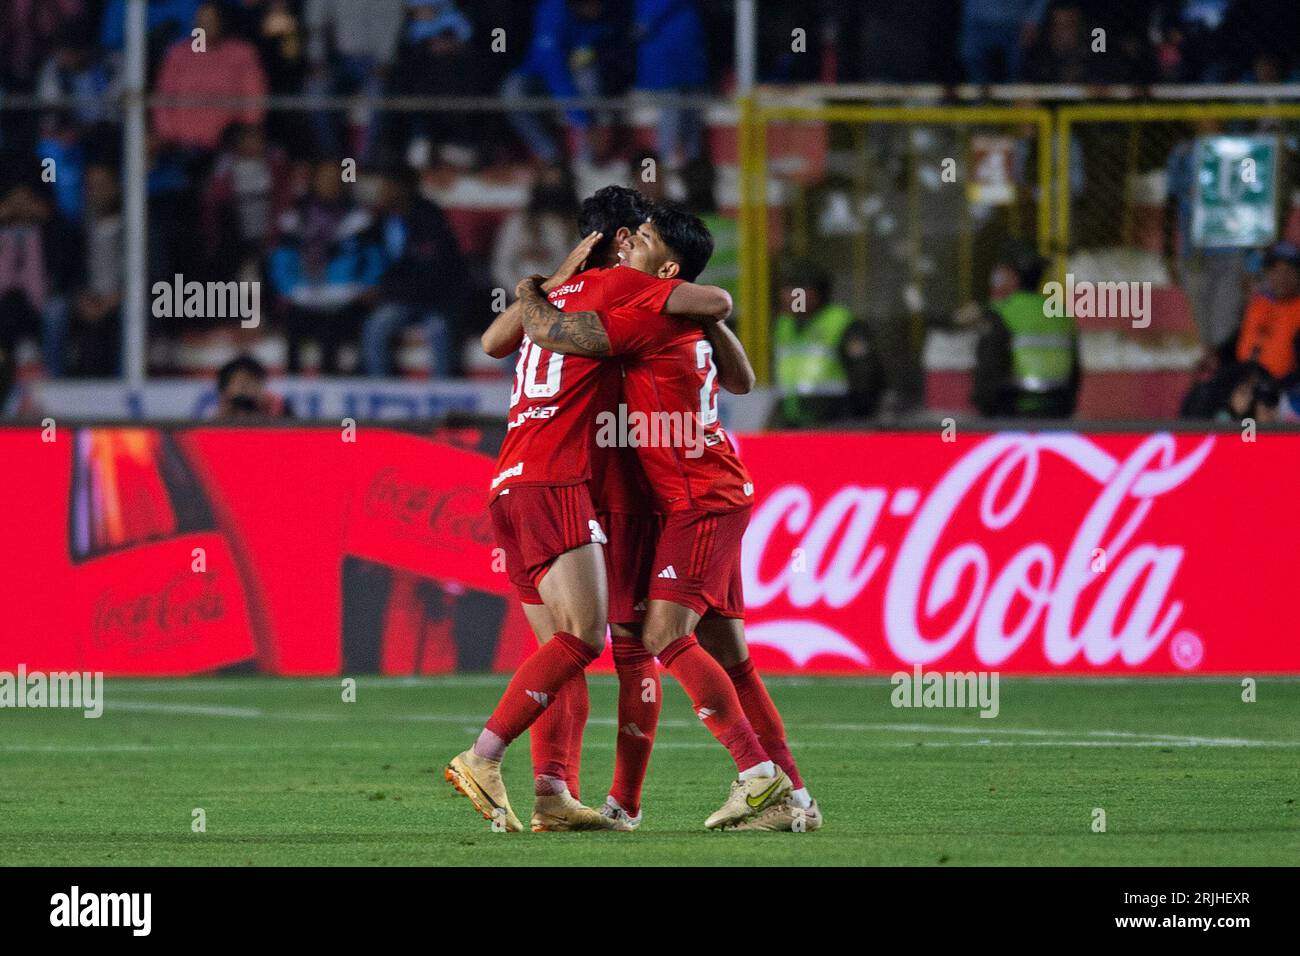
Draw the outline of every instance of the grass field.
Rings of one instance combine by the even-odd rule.
[[[505,684],[499,677],[465,677],[419,680],[361,679],[355,703],[342,703],[339,681],[211,678],[182,681],[108,681],[104,717],[87,721],[78,711],[0,709],[0,862],[13,865],[637,864],[642,865],[876,864],[1295,865],[1300,855],[1300,681],[1260,680],[1257,703],[1243,703],[1238,681],[1003,680],[1000,716],[981,720],[974,711],[894,709],[887,680],[771,680],[789,729],[792,748],[828,821],[821,832],[798,834],[712,833],[701,822],[723,800],[732,771],[728,759],[695,718],[678,686],[666,679],[664,715],[647,785],[643,828],[632,834],[497,834],[440,777],[444,762],[469,743]],[[603,676],[592,678],[592,713],[582,767],[585,799],[600,803],[613,763],[615,683]],[[521,739],[505,760],[513,803],[526,822],[531,803],[527,742]],[[206,833],[190,830],[194,807],[206,811]],[[1106,833],[1092,832],[1093,808],[1106,810]]]

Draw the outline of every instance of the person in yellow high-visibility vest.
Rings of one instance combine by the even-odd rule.
[[[1074,414],[1079,381],[1076,326],[1072,316],[1051,314],[1041,285],[1046,263],[1038,256],[1018,255],[996,267],[992,277],[986,321],[982,323],[977,348],[975,379],[975,404],[984,415],[1018,417],[1067,418]]]
[[[785,270],[780,297],[781,314],[777,317],[773,331],[775,382],[781,394],[780,419],[783,425],[804,426],[871,413],[879,387],[878,357],[867,329],[847,307],[830,301],[831,281],[825,271],[808,262],[796,262]]]

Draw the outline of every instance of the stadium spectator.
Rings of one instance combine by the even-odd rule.
[[[736,302],[740,301],[739,280],[739,263],[740,243],[738,223],[734,216],[725,215],[719,210],[715,189],[716,170],[705,152],[682,168],[680,178],[685,193],[684,206],[703,220],[714,240],[714,250],[704,271],[697,281],[703,284],[715,285],[727,290]]]
[[[86,170],[85,180],[84,263],[80,282],[66,306],[67,375],[76,376],[110,376],[116,374],[119,366],[120,338],[120,310],[123,288],[122,265],[125,253],[119,175],[116,169],[104,163],[92,163]]]
[[[1079,383],[1078,338],[1074,320],[1067,316],[1052,316],[1046,306],[1046,298],[1040,291],[1046,264],[1039,256],[1017,251],[996,266],[990,279],[990,300],[986,308],[975,310],[976,363],[973,375],[972,404],[985,417],[1021,417],[1070,418],[1074,413]]]
[[[472,95],[481,91],[477,60],[469,46],[474,26],[450,0],[407,0],[411,17],[402,37],[391,91],[394,95],[443,97]],[[441,159],[447,151],[459,147],[458,161],[462,165],[471,165],[471,154],[482,138],[481,123],[466,123],[466,113],[433,111],[398,115],[392,122],[400,133],[399,141],[409,143],[408,159],[423,167],[435,154]]]
[[[303,19],[307,32],[307,59],[310,67],[304,92],[315,95],[358,95],[374,98],[382,92],[386,77],[395,59],[404,16],[404,0],[370,0],[362,4],[351,0],[305,0]],[[369,157],[378,132],[372,110],[347,113],[331,110],[314,111],[311,119],[318,149],[325,155],[352,155],[364,160]],[[341,127],[352,121],[349,135],[345,140]]]
[[[262,256],[266,253],[274,225],[291,204],[289,162],[282,150],[268,144],[262,129],[256,125],[233,124],[223,137],[225,148],[215,162],[202,197],[203,231],[206,244],[205,256],[209,273],[219,276],[229,276],[257,270]]]
[[[364,371],[369,375],[385,375],[391,373],[390,347],[393,336],[404,326],[421,323],[432,355],[432,371],[442,379],[456,371],[459,308],[464,287],[465,269],[457,240],[441,208],[419,194],[419,174],[404,164],[388,169],[382,179],[374,210],[374,222],[370,232],[370,243],[382,250],[384,268],[374,298],[379,303],[366,320],[362,334]]]
[[[1235,354],[1239,361],[1257,363],[1278,380],[1289,386],[1297,373],[1297,360],[1300,353],[1300,249],[1288,242],[1280,242],[1271,247],[1266,257],[1263,286],[1249,300],[1237,339]]]
[[[217,402],[216,417],[220,419],[275,417],[291,417],[288,409],[282,399],[267,389],[268,372],[264,365],[251,355],[242,354],[224,364],[217,372]]]
[[[1106,52],[1093,52],[1093,32],[1098,26],[1086,19],[1083,5],[1077,0],[1057,0],[1049,7],[1043,29],[1025,56],[1025,78],[1028,82],[1074,84],[1137,82],[1140,78],[1133,72],[1139,68],[1133,63],[1132,42],[1120,42],[1132,36],[1131,31],[1122,31],[1107,40]]]
[[[36,80],[36,95],[43,100],[53,103],[63,98],[75,98],[78,102],[68,111],[75,121],[86,126],[115,119],[116,109],[107,101],[118,94],[119,86],[115,72],[106,60],[97,56],[93,33],[85,21],[75,21],[65,25],[56,39],[53,50],[42,66]]]
[[[667,172],[661,165],[659,155],[653,151],[639,150],[634,152],[627,164],[628,168],[627,178],[629,183],[651,202],[662,202],[668,198],[666,186]]]
[[[859,413],[863,398],[879,390],[879,369],[871,360],[876,358],[869,334],[846,306],[831,301],[831,278],[826,271],[810,261],[796,261],[786,268],[780,293],[780,312],[774,328],[774,354],[777,386],[782,397],[777,420],[785,427],[807,427],[849,418]],[[874,397],[868,397],[866,404],[874,406]]]
[[[39,69],[54,49],[63,31],[84,18],[85,6],[83,0],[0,0],[0,89],[14,93],[33,93]]]
[[[274,93],[297,93],[303,89],[307,63],[307,27],[299,13],[302,3],[297,0],[231,0],[225,11],[228,33],[248,40],[256,46],[262,66],[267,76],[269,89]]]
[[[40,132],[35,151],[41,162],[50,161],[53,165],[49,167],[56,175],[50,185],[53,198],[61,215],[72,221],[79,220],[82,214],[83,186],[82,182],[85,164],[85,151],[80,128],[69,111],[59,110],[46,115],[41,121]]]
[[[1172,282],[1184,288],[1205,349],[1216,349],[1232,336],[1240,320],[1246,295],[1247,253],[1243,249],[1227,246],[1196,247],[1193,243],[1191,228],[1193,203],[1197,185],[1195,137],[1174,144],[1167,164],[1164,230],[1164,257]],[[1197,136],[1211,136],[1224,132],[1221,120],[1199,120],[1195,127]]]
[[[151,130],[147,133],[146,148],[148,161],[147,188],[149,216],[148,244],[149,273],[151,278],[171,278],[175,273],[197,274],[202,257],[202,231],[193,226],[202,219],[191,172],[180,150],[162,143],[155,132]]]
[[[609,88],[601,74],[619,54],[616,25],[606,10],[605,0],[541,0],[536,9],[532,40],[524,62],[505,79],[501,95],[507,99],[542,96],[569,98],[598,96]],[[534,157],[543,163],[554,164],[563,159],[562,150],[536,111],[520,111],[509,113],[509,120]],[[594,158],[594,149],[590,136],[595,120],[590,111],[569,109],[566,116],[575,139],[577,160],[586,164]]]
[[[965,0],[962,6],[960,48],[966,81],[977,83],[995,83],[1019,80],[1022,69],[1024,50],[1033,43],[1047,6],[1047,0]]]
[[[19,180],[0,193],[0,349],[13,361],[17,355],[17,346],[24,338],[40,338],[44,366],[50,375],[60,375],[63,370],[63,330],[66,324],[66,298],[74,282],[79,253],[76,236],[57,212],[49,198],[30,183]]]
[[[207,2],[200,5],[195,15],[196,28],[203,30],[204,52],[196,51],[197,40],[186,39],[177,41],[168,49],[158,76],[156,88],[157,95],[171,97],[263,97],[267,91],[266,78],[255,47],[245,39],[224,35],[222,15],[216,2]],[[191,149],[212,150],[219,146],[222,134],[230,123],[261,124],[266,110],[260,105],[239,106],[215,105],[202,107],[184,106],[159,107],[154,110],[154,128],[162,142]]]
[[[56,40],[67,26],[83,15],[84,7],[83,0],[0,0],[0,101],[6,94],[29,95],[35,91],[39,71],[52,51]],[[30,111],[6,111],[0,127],[0,147],[27,152],[36,140],[38,114]]]
[[[703,28],[694,0],[637,0],[634,10],[633,38],[636,44],[636,70],[634,87],[638,90],[652,93],[686,95],[702,93],[708,80]],[[697,109],[664,106],[660,108],[656,148],[672,170],[699,157],[703,136],[703,116]]]
[[[317,341],[321,350],[320,370],[327,373],[339,372],[339,350],[344,338],[359,327],[365,304],[373,304],[375,288],[383,272],[383,252],[371,239],[370,218],[364,209],[358,208],[345,191],[338,160],[323,160],[314,167],[309,193],[286,212],[278,224],[281,238],[268,256],[267,269],[276,309],[283,317],[289,345],[288,369],[292,374],[302,370],[304,346],[309,336]]]
[[[146,27],[150,40],[150,53],[158,43],[168,44],[190,37],[190,25],[194,22],[201,0],[151,0],[146,6]],[[125,44],[126,0],[109,0],[102,17],[100,42],[107,51],[121,51]]]
[[[522,277],[535,274],[549,274],[562,261],[574,244],[573,224],[579,207],[572,179],[564,166],[546,166],[540,170],[531,190],[527,207],[508,216],[498,230],[492,254],[492,278],[497,287],[505,290],[512,298],[515,285]]]
[[[1281,396],[1278,380],[1256,361],[1234,363],[1225,370],[1222,401],[1213,416],[1215,420],[1223,422],[1239,422],[1250,418],[1259,423],[1269,423],[1277,420]]]

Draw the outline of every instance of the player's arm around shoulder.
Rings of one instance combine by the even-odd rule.
[[[522,309],[523,332],[540,347],[554,352],[600,358],[612,355],[612,350],[608,334],[596,311],[564,312],[550,303],[541,287],[542,277],[533,276],[521,281],[516,289]]]
[[[496,317],[482,335],[480,341],[481,348],[489,356],[499,359],[504,358],[519,348],[523,335],[521,319],[522,307],[517,300]]]
[[[725,321],[733,312],[733,302],[730,293],[720,287],[689,282],[683,282],[674,287],[665,303],[663,310],[666,314],[683,317],[692,317],[706,324]]]
[[[756,375],[742,344],[738,338],[725,322],[715,322],[705,325],[705,333],[713,349],[713,359],[718,372],[718,383],[720,387],[733,394],[741,395],[750,392],[756,383]]]

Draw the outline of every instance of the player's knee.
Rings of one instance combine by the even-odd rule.
[[[597,618],[594,614],[578,613],[556,615],[557,621],[557,629],[573,635],[598,652],[603,650],[606,634],[606,624],[604,620]]]
[[[667,631],[646,628],[642,635],[642,644],[651,655],[657,656],[673,642],[678,635],[673,635]]]
[[[724,642],[706,643],[701,640],[701,643],[715,660],[724,668],[731,669],[743,663],[746,658],[745,650]]]

